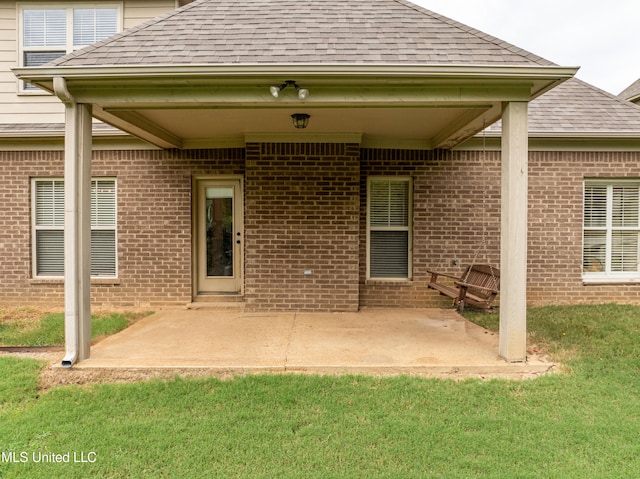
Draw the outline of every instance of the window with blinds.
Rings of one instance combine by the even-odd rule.
[[[371,177],[368,182],[368,219],[367,223],[368,231],[368,260],[367,269],[369,278],[384,279],[407,279],[411,277],[411,247],[412,243],[411,230],[411,179],[404,177]]]
[[[115,34],[118,30],[118,12],[117,8],[73,8],[73,49],[80,48],[105,39]]]
[[[112,36],[120,30],[120,8],[116,5],[98,7],[84,7],[80,5],[76,7],[58,6],[45,7],[41,5],[32,7],[26,6],[21,9],[21,28],[20,43],[22,67],[40,66],[75,50]],[[35,86],[25,84],[22,89],[39,91]]]
[[[625,180],[606,182],[595,180],[585,181],[584,198],[583,259],[583,272],[585,279],[623,279],[640,278],[639,258],[640,236],[640,182]]]
[[[62,179],[38,179],[33,182],[34,277],[62,277],[64,273],[64,183]],[[117,277],[116,228],[117,205],[116,196],[116,183],[114,179],[93,179],[91,189],[91,276],[96,277]]]

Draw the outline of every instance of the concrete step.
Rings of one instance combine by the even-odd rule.
[[[244,297],[240,295],[220,294],[222,295],[203,295],[196,297],[192,303],[187,304],[187,309],[196,310],[225,310],[244,311]]]
[[[196,296],[193,302],[196,303],[206,303],[233,302],[244,303],[244,296],[240,294],[231,294],[233,293],[225,294],[222,293],[218,294],[203,294]]]

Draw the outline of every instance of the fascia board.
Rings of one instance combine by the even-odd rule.
[[[366,78],[371,82],[385,82],[392,78],[398,79],[435,80],[482,80],[541,81],[548,85],[563,81],[574,76],[578,67],[541,66],[449,65],[406,65],[380,64],[366,65],[323,64],[318,65],[298,64],[258,64],[232,65],[222,64],[220,65],[151,65],[58,67],[24,67],[11,69],[18,79],[34,83],[46,89],[54,77],[61,76],[68,80],[81,79],[144,79],[148,81],[160,81],[166,79],[208,77],[224,80],[253,79],[259,77],[276,80],[293,77],[297,79],[306,78],[352,80],[361,81]]]
[[[563,138],[572,139],[584,139],[586,140],[595,138],[602,139],[640,139],[640,131],[588,131],[567,132],[555,132],[533,131],[529,131],[529,138],[550,138],[559,139]],[[473,137],[476,139],[489,138],[501,138],[501,130],[494,130],[492,131],[482,132]]]
[[[172,108],[208,108],[222,106],[255,107],[259,106],[269,108],[286,106],[286,98],[281,98],[274,102],[265,85],[280,83],[286,79],[292,78],[313,91],[309,103],[330,107],[345,105],[360,106],[431,106],[444,107],[455,104],[460,106],[489,108],[497,102],[512,101],[528,101],[557,84],[571,77],[577,69],[564,67],[545,67],[425,65],[244,65],[188,66],[62,67],[55,68],[39,67],[22,68],[13,70],[18,77],[51,91],[55,77],[64,78],[66,87],[78,102],[100,105],[108,111],[137,109]],[[314,92],[317,85],[323,88]]]
[[[529,135],[529,151],[587,151],[596,152],[629,151],[640,152],[640,132],[634,136],[614,136],[594,135],[589,137],[585,135],[563,136],[555,136],[538,134],[534,136]],[[501,137],[492,133],[486,136],[478,135],[452,148],[455,151],[501,151]]]
[[[529,138],[551,138],[556,139],[560,138],[573,139],[582,139],[586,140],[593,139],[640,139],[640,131],[583,131],[579,132],[529,132]]]
[[[31,129],[27,130],[11,131],[4,131],[0,132],[0,139],[22,139],[45,138],[64,138],[65,133],[64,129],[55,130],[51,129]],[[116,129],[111,130],[95,129],[91,132],[93,137],[101,137],[105,138],[112,137],[120,137],[129,136],[128,134]]]

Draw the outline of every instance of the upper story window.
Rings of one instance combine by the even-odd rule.
[[[583,244],[583,277],[585,281],[640,281],[640,180],[585,180],[584,199]]]
[[[19,20],[20,24],[19,33],[20,61],[22,66],[28,67],[42,65],[73,51],[109,37],[121,30],[120,6],[112,4],[106,5],[82,4],[72,7],[57,5],[40,4],[21,6]],[[22,92],[41,92],[38,88],[24,83],[21,87]]]

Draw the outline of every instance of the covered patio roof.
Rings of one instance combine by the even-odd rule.
[[[50,67],[15,69],[16,75],[58,95],[62,99],[92,105],[94,117],[162,148],[204,148],[220,146],[241,146],[253,135],[269,134],[271,141],[326,141],[333,135],[355,134],[364,146],[375,146],[419,149],[450,148],[469,138],[501,117],[503,101],[529,101],[572,76],[576,69],[548,66],[538,66],[334,65],[221,65]],[[300,100],[293,88],[284,90],[278,98],[271,96],[269,86],[281,84],[291,79],[310,92],[308,99]],[[303,132],[294,130],[290,117],[294,112],[311,114],[310,126]]]
[[[529,101],[574,75],[577,69],[561,67],[508,43],[403,0],[377,0],[323,1],[321,7],[314,1],[233,0],[197,0],[184,7],[40,67],[13,69],[17,76],[67,100],[93,105],[94,117],[162,148],[195,148],[243,145],[248,136],[267,133],[278,141],[311,141],[345,133],[358,135],[364,146],[428,149],[451,148],[501,118],[502,102]],[[311,93],[305,101],[299,100],[293,89],[286,90],[275,100],[268,88],[292,79]],[[289,115],[303,112],[312,116],[308,128],[303,132],[294,129]],[[64,78],[56,89],[53,78]]]

